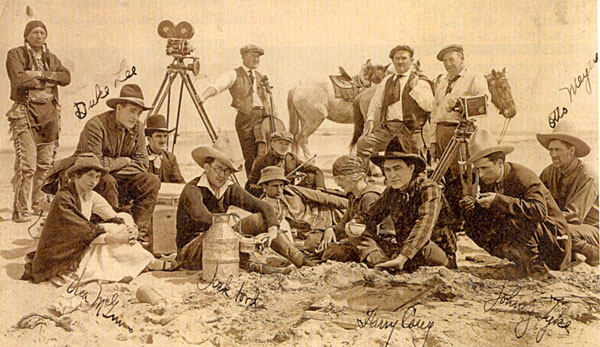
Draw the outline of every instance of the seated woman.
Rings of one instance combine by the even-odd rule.
[[[124,213],[117,214],[103,197],[93,190],[102,175],[107,172],[93,153],[83,153],[78,156],[74,164],[65,172],[70,181],[59,189],[51,205],[35,254],[29,254],[23,279],[32,280],[36,283],[49,280],[58,285],[66,284],[78,278],[80,284],[92,281],[122,281],[136,277],[145,269],[162,269],[166,266],[163,260],[157,260],[136,241],[137,229],[131,216]],[[90,221],[92,213],[106,223],[95,224]]]

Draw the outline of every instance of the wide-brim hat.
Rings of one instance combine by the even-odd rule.
[[[118,103],[122,102],[126,102],[134,104],[146,110],[151,109],[151,106],[145,106],[143,94],[141,88],[136,84],[127,84],[122,87],[120,93],[119,97],[116,97],[107,99],[106,104],[110,107],[114,109]]]
[[[276,180],[280,180],[287,184],[290,182],[285,176],[284,169],[280,167],[276,166],[267,166],[261,170],[261,176],[257,184],[258,185],[272,181]]]
[[[573,135],[578,132],[576,130],[570,122],[566,120],[561,120],[555,126],[552,133],[548,134],[536,134],[537,139],[544,148],[549,149],[549,143],[553,140],[560,140],[565,142],[575,147],[575,157],[585,157],[590,153],[591,149],[587,143],[581,139]]]
[[[170,133],[176,129],[168,129],[168,125],[165,116],[157,114],[150,116],[146,119],[146,123],[145,134],[149,136],[153,132],[157,131]]]
[[[240,50],[241,55],[244,55],[250,52],[255,52],[259,53],[260,56],[264,55],[264,50],[260,47],[256,45],[252,44],[249,44],[242,46]]]
[[[108,172],[108,168],[104,167],[96,155],[92,153],[80,153],[76,159],[74,164],[65,171],[66,176],[70,177],[72,173],[76,172],[82,169],[92,169],[97,170],[104,174]]]
[[[437,55],[437,60],[442,61],[443,61],[443,56],[446,52],[453,51],[460,52],[458,53],[464,54],[464,51],[462,45],[458,44],[451,44],[441,49]]]
[[[478,160],[496,152],[501,152],[505,154],[505,155],[511,153],[514,149],[514,147],[506,145],[498,145],[496,141],[492,139],[491,135],[485,130],[480,129],[475,132],[470,140],[468,145],[469,157],[466,163],[471,164]]]
[[[414,164],[415,168],[414,172],[417,174],[425,170],[426,166],[425,160],[420,156],[415,154],[407,153],[397,137],[394,137],[390,142],[386,148],[384,154],[380,155],[374,155],[370,157],[370,160],[376,165],[383,168],[383,165],[386,160],[398,159],[402,160],[408,164]]]
[[[237,166],[232,159],[226,153],[226,149],[221,141],[218,138],[213,145],[201,146],[194,149],[191,154],[193,159],[199,166],[204,167],[205,162],[207,158],[212,158],[217,159],[224,163],[228,167],[235,172],[241,171],[242,165]]]

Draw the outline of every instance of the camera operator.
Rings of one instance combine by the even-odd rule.
[[[223,74],[201,93],[200,98],[202,102],[228,89],[232,97],[232,102],[231,106],[237,110],[235,125],[245,162],[245,169],[248,177],[253,163],[257,155],[258,150],[253,131],[254,125],[261,120],[268,114],[271,114],[271,105],[268,95],[261,82],[264,76],[256,70],[260,61],[260,56],[264,55],[264,50],[256,45],[249,44],[242,47],[240,51],[242,58],[242,66]]]

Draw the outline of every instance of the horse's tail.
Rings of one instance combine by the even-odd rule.
[[[294,142],[296,137],[299,132],[299,121],[298,112],[295,107],[293,99],[294,93],[295,88],[293,88],[288,91],[287,103],[288,107],[289,119],[289,129],[290,133],[294,136]]]
[[[363,115],[361,111],[360,104],[360,98],[357,96],[353,102],[353,117],[354,129],[352,139],[348,147],[353,148],[362,134],[364,130],[364,123],[365,123]]]

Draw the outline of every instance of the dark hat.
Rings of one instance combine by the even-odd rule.
[[[450,51],[454,51],[464,54],[463,48],[462,45],[458,44],[450,44],[442,49],[437,55],[437,58],[439,61],[443,61],[443,56],[446,52]]]
[[[169,133],[175,130],[174,128],[169,130],[167,122],[164,116],[160,115],[152,115],[147,118],[146,121],[145,136],[151,136],[155,131],[165,132]]]
[[[293,136],[289,131],[285,130],[278,130],[280,131],[276,131],[271,135],[271,139],[272,141],[279,140],[285,140],[291,142],[293,142]]]
[[[264,55],[264,50],[261,48],[253,44],[248,44],[241,47],[240,51],[241,55],[245,55],[246,53],[253,52],[258,52],[260,56],[261,55]]]
[[[26,25],[24,32],[24,37],[26,38],[32,30],[38,27],[42,27],[45,31],[47,35],[48,32],[47,29],[45,25],[42,21],[38,20],[33,20],[29,22]]]
[[[201,146],[194,149],[191,154],[193,159],[199,166],[204,167],[205,162],[207,158],[211,158],[218,159],[234,171],[237,172],[241,170],[241,165],[237,166],[234,163],[231,157],[227,155],[227,148],[225,148],[225,143],[219,138],[212,145],[208,146]]]
[[[589,154],[591,149],[589,145],[584,141],[576,136],[572,135],[578,133],[577,129],[567,120],[562,120],[554,127],[552,134],[536,134],[537,139],[544,148],[548,149],[549,143],[553,140],[559,140],[567,143],[575,147],[575,157],[584,157]]]
[[[511,153],[515,148],[511,146],[504,146],[498,145],[496,141],[492,139],[490,134],[485,130],[479,129],[473,134],[471,139],[468,144],[469,157],[466,163],[471,164],[478,160],[496,152],[501,152],[505,154],[505,155]]]
[[[370,159],[374,164],[378,166],[383,167],[385,160],[395,159],[399,159],[404,161],[408,164],[414,164],[415,168],[414,172],[417,174],[425,170],[426,166],[426,162],[421,156],[414,154],[407,153],[397,137],[394,137],[387,146],[385,151],[383,155],[373,155]]]
[[[393,56],[399,51],[406,51],[410,53],[411,57],[414,55],[414,49],[411,47],[407,45],[398,45],[391,50],[389,56],[390,59],[393,59]]]
[[[115,110],[117,104],[121,102],[126,102],[134,104],[146,110],[153,108],[144,104],[144,99],[142,91],[138,84],[127,84],[122,87],[120,93],[119,97],[109,98],[106,102],[107,105]]]
[[[364,159],[360,157],[347,155],[343,155],[335,160],[332,166],[332,172],[333,176],[342,176],[349,175],[357,173],[366,173],[367,167],[366,163]]]
[[[280,180],[287,184],[290,182],[285,176],[284,169],[280,167],[276,166],[267,166],[261,170],[261,176],[257,184],[258,185],[272,181],[276,180]]]
[[[74,163],[71,167],[67,169],[65,173],[67,177],[71,177],[71,174],[78,171],[82,169],[92,169],[97,170],[103,173],[108,172],[108,169],[102,165],[100,161],[96,155],[92,153],[80,153]]]

